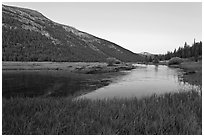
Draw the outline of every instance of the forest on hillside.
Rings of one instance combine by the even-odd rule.
[[[26,30],[19,28],[13,29],[9,29],[2,26],[2,33],[3,31],[2,40],[2,60],[5,61],[45,61],[68,62],[76,62],[80,61],[91,62],[96,62],[94,61],[101,62],[106,61],[106,58],[113,57],[125,62],[129,62],[140,61],[144,59],[138,55],[131,52],[125,49],[105,40],[100,39],[100,44],[96,41],[86,42],[73,35],[72,33],[66,34],[70,36],[70,38],[65,40],[64,36],[57,35],[58,33],[51,32],[53,33],[51,34],[55,34],[54,37],[60,40],[61,43],[57,44],[53,43],[53,41],[37,32]],[[109,48],[108,45],[112,45],[121,51],[120,54],[117,50]],[[89,47],[91,46],[98,47],[96,48],[101,52],[99,53]],[[56,29],[56,32],[62,30],[60,29]],[[52,29],[48,29],[49,32],[53,31]],[[58,34],[65,34],[63,32]]]
[[[107,58],[112,57],[124,62],[135,62],[143,60],[143,57],[128,50],[116,44],[106,40],[81,31],[74,28],[73,27],[60,24],[54,22],[45,17],[41,14],[39,12],[27,9],[5,6],[3,4],[2,13],[2,61],[42,61],[65,62],[104,62]]]

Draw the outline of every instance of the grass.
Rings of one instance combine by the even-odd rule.
[[[140,100],[134,99],[129,100],[121,99],[98,101],[85,100],[73,101],[71,97],[67,98],[15,98],[7,99],[3,98],[2,131],[3,134],[76,134],[80,135],[81,134],[202,134],[202,98],[199,92],[192,91],[190,92],[184,92],[172,94],[169,93],[159,97],[155,96],[144,98]]]
[[[77,68],[85,67],[90,66],[95,66],[99,65],[102,66],[106,66],[106,63],[92,62],[19,62],[7,61],[3,61],[2,64],[2,70],[61,70],[72,71]]]
[[[191,84],[198,85],[202,85],[202,61],[197,62],[193,62],[189,61],[190,62],[184,62],[180,64],[180,68],[184,69],[184,71],[188,73],[189,72],[193,72],[193,73],[185,75],[183,75],[183,80]]]

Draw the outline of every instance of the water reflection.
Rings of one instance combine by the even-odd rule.
[[[39,71],[6,71],[2,73],[2,95],[7,98],[12,97],[18,96],[23,97],[47,96],[65,96],[72,95],[77,91],[87,88],[87,83],[88,83],[87,79],[92,79],[91,75],[79,74],[70,73],[65,71],[46,71],[41,70]]]
[[[107,86],[94,91],[85,95],[78,97],[81,98],[95,99],[114,98],[130,98],[134,97],[141,98],[146,96],[150,96],[153,94],[161,94],[169,92],[177,92],[185,90],[189,90],[194,89],[199,90],[200,87],[191,85],[187,83],[182,82],[181,79],[182,70],[181,70],[177,68],[170,68],[166,66],[160,65],[159,66],[153,65],[141,65],[137,64],[138,68],[130,72],[127,72],[127,75],[122,77],[115,82]]]

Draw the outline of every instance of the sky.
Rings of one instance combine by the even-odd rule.
[[[198,41],[202,41],[202,3],[200,2],[148,2],[143,3],[141,2],[95,2],[97,3],[89,2],[78,2],[74,3],[68,2],[26,2],[22,3],[18,2],[3,2],[3,4],[33,9],[38,11],[53,21],[66,25],[74,27],[79,30],[83,31],[101,38],[108,40],[117,44],[136,53],[145,52],[149,52],[155,54],[163,54],[168,51],[172,51],[180,46],[183,46],[186,41],[190,46],[193,42],[194,38]]]

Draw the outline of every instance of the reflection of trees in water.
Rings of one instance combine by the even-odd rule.
[[[157,78],[158,70],[158,65],[155,64],[154,71],[155,69],[155,75]]]
[[[158,64],[156,64],[154,70],[155,68],[155,72],[158,72]]]

